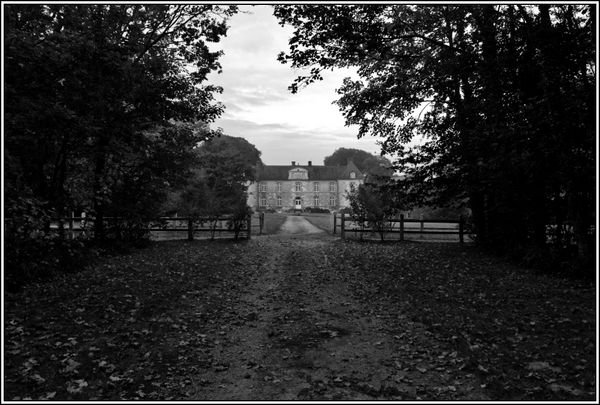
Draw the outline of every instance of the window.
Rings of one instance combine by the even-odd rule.
[[[298,168],[296,169],[290,170],[289,173],[288,179],[308,179],[308,174],[306,170],[307,169]]]
[[[329,191],[331,192],[335,192],[336,190],[336,183],[334,182],[330,182],[329,185]]]
[[[351,173],[350,171],[350,178],[352,179],[356,178],[356,173],[352,171]]]
[[[277,206],[280,207],[282,206],[282,201],[281,197],[278,196],[277,199]]]
[[[295,191],[298,192],[302,191],[301,182],[296,182],[295,185]]]
[[[319,183],[316,182],[313,184],[313,188],[314,192],[319,192]]]
[[[266,198],[261,198],[260,201],[260,206],[264,206],[263,207],[267,205],[267,201]]]
[[[355,182],[350,182],[349,185],[351,191],[354,191],[356,189]]]
[[[281,192],[281,182],[277,182],[277,192]]]
[[[267,187],[265,183],[261,183],[260,186],[260,190],[261,192],[265,192],[267,191]]]
[[[318,196],[314,196],[314,206],[317,207],[319,206],[319,198]]]
[[[329,201],[329,205],[332,207],[336,206],[336,197],[334,196],[330,196]]]

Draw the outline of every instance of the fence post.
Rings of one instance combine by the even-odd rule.
[[[259,215],[259,235],[262,235],[264,225],[264,221],[265,213],[263,212],[262,211]]]
[[[345,239],[345,213],[341,213],[340,231],[341,239]]]
[[[464,242],[464,235],[463,237],[464,231],[464,219],[462,215],[460,215],[459,220],[459,240],[460,244],[463,244]]]
[[[251,230],[252,216],[250,215],[248,215],[247,220],[247,238],[250,239],[251,239]]]
[[[424,226],[424,224],[423,215],[420,215],[420,238],[423,238]]]
[[[335,236],[336,232],[336,228],[337,216],[335,212],[333,214],[333,233]]]
[[[404,241],[404,214],[401,214],[400,217],[400,241]]]
[[[58,220],[58,234],[60,239],[63,240],[65,239],[65,225],[63,219],[64,219],[63,217],[59,217]]]
[[[74,213],[72,210],[69,219],[69,239],[74,239],[74,230],[73,232],[74,224]]]
[[[192,218],[188,218],[188,241],[192,241],[193,239],[193,220]]]

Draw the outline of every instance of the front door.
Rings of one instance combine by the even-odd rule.
[[[301,210],[302,206],[301,208],[301,199],[300,197],[296,197],[295,200],[295,209],[297,210]]]

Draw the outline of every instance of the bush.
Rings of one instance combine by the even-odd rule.
[[[148,231],[148,223],[145,219],[138,218],[108,221],[105,231],[105,244],[126,247],[143,247],[148,245],[150,236],[150,231]]]
[[[8,291],[16,291],[24,285],[33,282],[47,280],[59,273],[80,271],[95,255],[95,251],[89,249],[82,240],[62,240],[58,238],[44,237],[27,239],[7,238],[5,245],[5,266],[4,281]]]
[[[309,207],[305,209],[305,212],[312,213],[330,213],[332,212],[328,209],[319,207]]]
[[[234,210],[232,214],[232,218],[229,222],[229,227],[234,229],[235,240],[239,239],[240,232],[245,228],[247,221],[248,217],[252,215],[252,211],[251,207],[247,206],[245,200],[240,200],[238,204],[234,208]]]

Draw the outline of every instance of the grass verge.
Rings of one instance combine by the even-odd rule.
[[[333,231],[333,214],[311,214],[303,213],[302,216],[309,222],[315,226],[325,231],[331,235]],[[339,233],[339,228],[338,231]]]
[[[271,213],[265,213],[264,225],[262,234],[268,235],[277,233],[281,226],[285,221],[287,217],[285,214]]]

